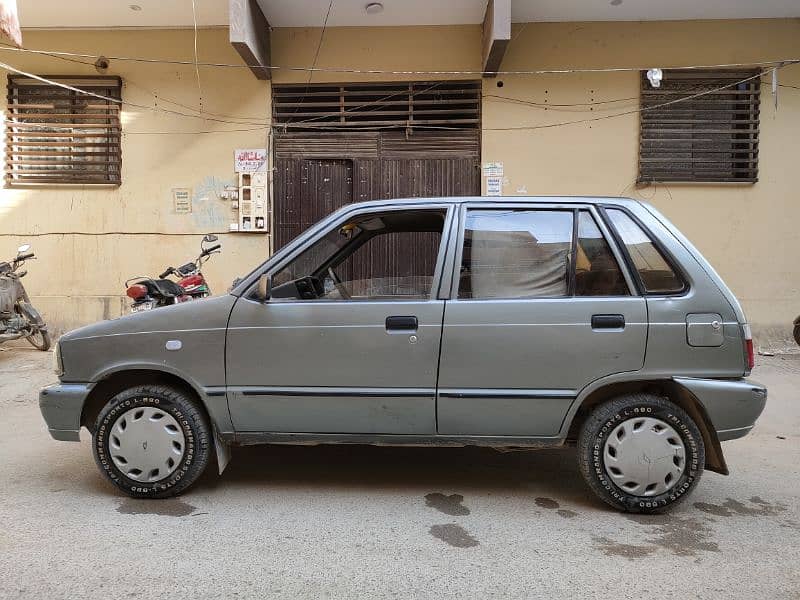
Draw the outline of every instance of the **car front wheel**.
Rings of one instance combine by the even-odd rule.
[[[638,393],[619,397],[597,406],[583,423],[578,442],[578,457],[580,470],[588,485],[597,496],[610,505],[629,512],[646,513],[661,512],[679,503],[694,489],[703,471],[705,458],[702,436],[696,424],[683,409],[666,399],[649,394]]]
[[[164,498],[174,496],[184,491],[198,479],[208,464],[211,453],[211,434],[209,425],[193,397],[182,389],[161,385],[142,385],[122,391],[111,399],[101,411],[96,420],[93,438],[94,457],[102,473],[116,486],[130,496],[140,498]]]

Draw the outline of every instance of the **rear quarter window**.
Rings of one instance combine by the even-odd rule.
[[[617,209],[607,209],[606,212],[626,249],[644,287],[645,292],[649,294],[675,294],[683,292],[686,288],[686,284],[646,232],[628,215],[624,211]]]

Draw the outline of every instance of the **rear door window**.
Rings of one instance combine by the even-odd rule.
[[[686,288],[685,283],[647,234],[632,218],[623,211],[618,209],[607,209],[606,212],[624,245],[639,275],[645,290],[649,294],[674,294],[683,292]]]
[[[569,288],[568,272],[573,230],[573,210],[554,210],[476,209],[467,211],[458,293],[460,299],[503,299],[568,296]]]

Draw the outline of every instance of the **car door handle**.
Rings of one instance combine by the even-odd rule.
[[[625,320],[623,315],[619,314],[597,314],[591,316],[591,326],[593,330],[600,329],[624,329],[625,325]]]
[[[416,316],[390,316],[386,318],[385,325],[387,331],[416,331],[418,328],[418,320]]]

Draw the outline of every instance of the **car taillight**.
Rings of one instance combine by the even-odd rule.
[[[147,289],[145,285],[141,284],[134,284],[127,288],[126,293],[127,296],[135,300],[139,299],[143,297],[147,294]]]
[[[751,331],[750,327],[747,323],[743,325],[744,338],[746,354],[747,354],[748,370],[752,370],[754,367],[754,349]]]

